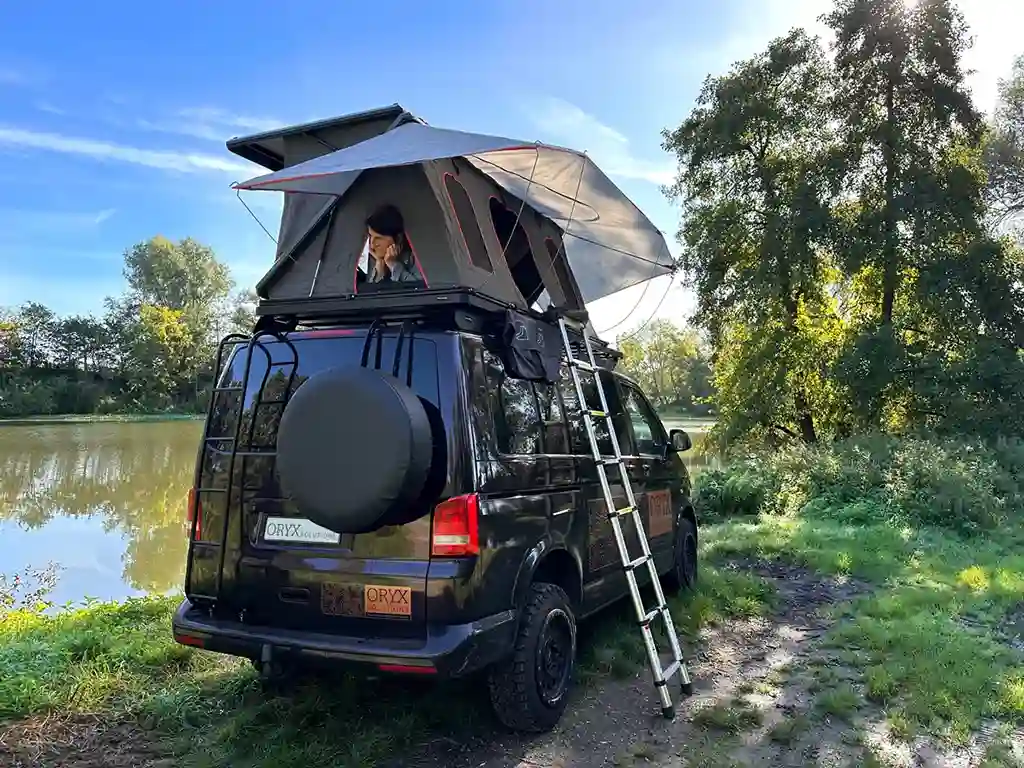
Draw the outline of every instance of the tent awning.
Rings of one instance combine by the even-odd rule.
[[[463,157],[497,184],[555,222],[564,231],[566,255],[585,302],[593,301],[628,287],[671,272],[674,266],[663,235],[621,190],[583,153],[551,145],[433,127],[413,121],[354,145],[235,185],[236,189],[281,191],[342,196],[351,184],[353,172]]]

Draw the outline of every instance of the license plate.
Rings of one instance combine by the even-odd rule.
[[[411,617],[412,609],[411,602],[412,592],[410,587],[397,587],[370,585],[364,585],[364,610],[367,615],[382,615],[406,617]]]
[[[265,522],[264,535],[264,540],[272,542],[324,543],[336,544],[340,542],[340,534],[323,527],[307,519],[276,517],[268,517]]]

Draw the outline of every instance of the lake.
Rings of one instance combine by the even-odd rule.
[[[105,600],[180,590],[186,546],[185,507],[203,423],[198,419],[155,422],[44,423],[21,425],[0,424],[0,573],[12,574],[54,563],[60,567],[57,585],[49,597],[56,603],[79,602],[89,597]],[[694,435],[706,429],[707,423],[670,421],[666,425],[687,428]],[[707,458],[688,454],[692,472],[707,464]]]

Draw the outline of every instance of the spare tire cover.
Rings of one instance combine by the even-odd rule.
[[[371,530],[391,512],[418,499],[428,476],[432,458],[432,429],[425,409],[417,394],[394,378],[375,369],[355,367],[343,369],[331,369],[315,374],[299,386],[282,413],[277,441],[277,469],[282,491],[295,502],[300,513],[312,521],[340,534]]]

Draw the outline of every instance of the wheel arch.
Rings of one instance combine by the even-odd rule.
[[[560,546],[552,546],[546,542],[541,542],[528,553],[523,562],[516,583],[514,594],[515,607],[521,608],[528,597],[531,585],[538,582],[555,584],[565,591],[575,610],[582,604],[583,591],[582,566],[578,558],[567,549]]]

